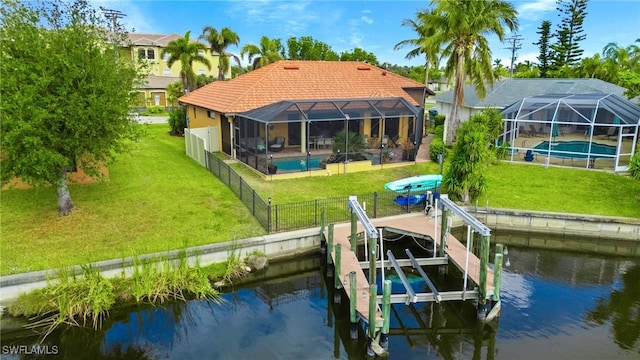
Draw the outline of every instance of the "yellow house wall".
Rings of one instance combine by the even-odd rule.
[[[181,66],[180,62],[175,62],[170,68],[168,65],[165,57],[162,56],[163,47],[155,46],[132,46],[130,52],[131,59],[138,59],[138,49],[153,49],[155,53],[155,59],[152,60],[146,59],[148,65],[149,74],[159,76],[169,76],[178,77],[180,76]],[[196,76],[202,73],[208,76],[213,76],[217,77],[218,73],[219,56],[211,54],[210,50],[204,50],[204,57],[209,60],[211,66],[209,70],[204,64],[197,62],[193,62],[193,69]],[[231,71],[229,70],[225,75],[226,79],[231,77]],[[170,69],[170,75],[165,74],[164,69]]]
[[[277,137],[284,137],[285,139],[285,147],[287,146],[289,141],[288,136],[288,124],[286,123],[275,123],[277,124],[272,124],[274,128],[272,129],[274,130],[269,130],[269,141],[275,141],[276,136]]]

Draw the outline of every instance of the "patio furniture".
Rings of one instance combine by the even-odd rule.
[[[331,138],[319,138],[317,144],[318,146],[322,146],[324,148],[331,147],[333,143],[333,139]]]
[[[524,159],[525,161],[530,162],[531,162],[536,159],[536,154],[532,151],[534,150],[528,149],[525,154]]]
[[[529,132],[531,136],[536,137],[538,136],[538,132],[533,124],[530,124],[528,125],[530,130]]]
[[[285,139],[284,137],[276,137],[276,138],[275,142],[271,145],[269,146],[269,150],[273,152],[277,152],[282,151],[284,147]]]

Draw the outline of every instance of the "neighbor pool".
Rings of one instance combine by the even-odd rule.
[[[587,141],[552,141],[551,144],[550,155],[554,157],[565,158],[575,158],[584,159],[588,157],[590,143]],[[610,145],[598,143],[591,143],[591,151],[590,158],[610,158],[615,156],[616,152],[616,147]],[[543,141],[536,145],[533,150],[539,154],[547,154],[549,147],[549,141]]]

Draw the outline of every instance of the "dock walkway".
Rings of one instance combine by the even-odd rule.
[[[358,259],[350,249],[349,239],[351,232],[350,223],[334,225],[334,244],[341,244],[341,255],[340,274],[335,274],[342,282],[345,289],[350,289],[348,273],[355,270],[356,278],[357,292],[360,296],[356,301],[356,309],[360,317],[368,322],[369,316],[368,294],[369,284]],[[435,234],[435,218],[427,217],[421,213],[410,214],[370,220],[377,228],[387,227],[428,236],[436,240],[437,244],[440,245],[440,236]],[[467,253],[466,246],[449,233],[447,240],[447,246],[445,250],[449,258],[460,270],[464,272]],[[480,281],[480,259],[470,252],[468,262],[468,277],[477,285]],[[494,294],[494,272],[488,268],[487,275],[487,295]],[[383,322],[381,311],[378,305],[376,312],[376,326],[380,326]],[[363,232],[363,226],[358,222],[357,232]],[[335,261],[335,249],[331,249],[331,256]],[[350,292],[346,291],[348,297]]]

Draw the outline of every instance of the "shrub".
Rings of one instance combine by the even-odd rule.
[[[157,105],[159,106],[148,106],[146,110],[146,113],[151,114],[159,114],[163,113],[165,109],[164,106],[163,106]]]
[[[434,139],[438,139],[442,140],[443,139],[444,129],[444,125],[437,125],[434,131]]]
[[[444,154],[446,158],[446,152],[445,145],[442,139],[443,138],[435,138],[431,141],[429,150],[430,152],[430,157],[432,161],[437,162],[438,162],[438,154]]]
[[[629,169],[628,171],[631,177],[635,179],[640,180],[640,150],[638,150],[631,159],[629,165]]]
[[[171,135],[184,135],[184,130],[187,126],[186,119],[186,109],[183,107],[178,107],[170,112],[168,122],[171,129]]]
[[[445,123],[446,116],[440,114],[435,116],[435,126],[444,126],[444,121]]]
[[[495,155],[498,160],[502,160],[507,158],[509,155],[510,146],[511,146],[509,142],[507,141],[508,142],[503,142],[498,146],[495,149]]]

